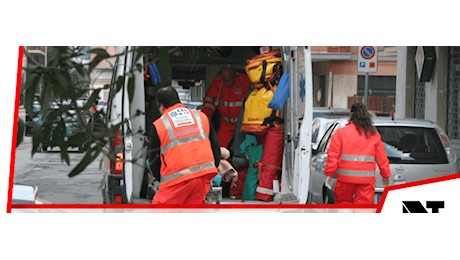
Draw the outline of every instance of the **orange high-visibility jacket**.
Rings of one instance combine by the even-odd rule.
[[[248,91],[250,85],[252,84],[247,75],[238,73],[234,83],[232,87],[228,87],[223,83],[221,74],[217,76],[212,83],[203,101],[203,107],[201,111],[206,114],[210,119],[216,108],[219,109],[222,119],[229,123],[236,123],[238,116],[240,110],[243,104],[242,100],[244,99]]]
[[[161,166],[160,171],[161,179],[160,188],[171,186],[190,179],[213,173],[217,174],[218,170],[215,166],[215,160],[211,145],[209,138],[210,130],[209,120],[204,113],[193,109],[189,109],[184,105],[179,103],[166,109],[161,117],[153,123],[157,131],[160,142],[160,152]]]
[[[372,136],[370,136],[368,140],[363,132],[359,134],[354,123],[350,122],[345,127],[338,129],[333,136],[327,152],[328,157],[325,169],[325,175],[331,177],[337,172],[337,181],[361,184],[375,183],[375,179],[376,162],[380,170],[380,175],[384,178],[389,178],[391,174],[389,166],[389,162],[379,133],[377,132]]]

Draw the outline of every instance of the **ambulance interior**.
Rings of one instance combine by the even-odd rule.
[[[169,59],[170,73],[156,61],[156,65],[161,80],[155,84],[148,80],[144,82],[145,90],[145,128],[147,137],[153,122],[161,116],[156,105],[155,96],[158,89],[168,85],[175,87],[179,94],[181,102],[192,108],[200,109],[204,98],[209,87],[224,65],[232,65],[237,72],[245,74],[246,61],[261,53],[261,46],[180,46],[170,47]],[[282,201],[299,200],[296,196],[298,187],[295,183],[299,181],[294,168],[299,166],[293,162],[298,162],[299,151],[295,151],[298,145],[301,124],[305,108],[305,88],[302,96],[302,88],[297,96],[292,94],[280,116],[284,119],[283,146],[284,153],[282,164],[285,180],[281,178],[281,169],[278,169],[280,188],[272,188],[279,191],[279,196],[283,195]],[[209,193],[209,203],[274,203],[273,201],[245,200],[240,197],[226,197],[233,194],[227,193],[222,197],[222,189],[217,188]],[[148,179],[145,175],[140,192],[140,198],[148,198],[152,196],[147,184]],[[152,61],[159,56],[159,48],[152,47],[150,53],[143,59]],[[271,50],[280,49],[283,56],[282,47],[270,46]],[[288,64],[282,64],[281,75],[287,68]],[[294,68],[293,60],[288,60]],[[304,78],[298,80],[306,82]],[[222,182],[224,186],[230,184]],[[285,191],[281,195],[280,189]],[[224,192],[229,192],[226,187]]]

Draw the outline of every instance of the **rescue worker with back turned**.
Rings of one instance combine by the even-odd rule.
[[[209,89],[203,101],[203,107],[201,111],[211,118],[217,108],[220,113],[221,117],[219,130],[217,128],[217,135],[222,146],[227,147],[234,133],[236,124],[240,110],[243,105],[243,101],[249,89],[249,86],[252,84],[247,75],[236,72],[231,65],[226,65],[222,67],[220,75],[216,76]]]
[[[328,157],[325,169],[326,181],[326,186],[332,187],[332,176],[337,172],[337,180],[334,190],[336,204],[372,204],[374,199],[375,185],[376,178],[375,173],[376,167],[375,162],[379,167],[384,187],[390,184],[389,178],[391,174],[389,166],[389,162],[379,133],[373,128],[371,118],[365,105],[361,103],[354,103],[351,108],[350,122],[345,127],[338,129],[333,136],[327,152]]]
[[[162,116],[154,122],[150,132],[149,157],[150,167],[155,178],[160,182],[159,189],[153,198],[152,204],[206,204],[205,196],[210,190],[211,179],[218,174],[217,167],[221,161],[220,144],[207,116],[203,113],[193,109],[189,109],[181,103],[176,91],[171,85],[157,90],[157,103]]]

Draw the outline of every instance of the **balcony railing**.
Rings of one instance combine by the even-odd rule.
[[[43,55],[45,51],[45,47],[43,46],[27,46],[27,51],[30,53],[43,53]]]

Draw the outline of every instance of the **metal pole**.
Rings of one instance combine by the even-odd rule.
[[[332,77],[333,79],[332,75],[332,72],[329,72],[329,108],[333,107],[332,106]]]
[[[366,72],[365,77],[365,81],[364,96],[364,105],[366,105],[367,107],[368,101],[368,76],[369,78],[368,72]]]

